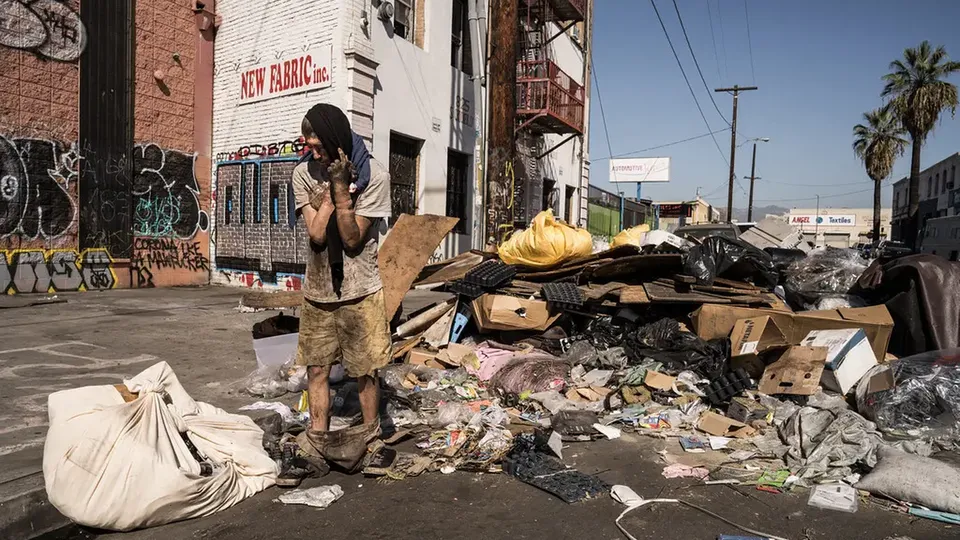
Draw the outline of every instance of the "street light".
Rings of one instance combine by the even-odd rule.
[[[751,173],[749,177],[743,177],[750,179],[750,184],[748,208],[747,222],[752,222],[753,205],[754,195],[754,186],[755,180],[759,178],[755,174],[757,142],[768,142],[771,140],[766,137],[761,137],[748,140],[747,142],[753,142],[753,153],[752,158]]]

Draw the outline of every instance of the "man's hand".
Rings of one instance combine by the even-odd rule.
[[[313,209],[318,211],[322,209],[332,210],[334,206],[329,187],[329,185],[317,184],[312,191],[310,202],[310,205]]]
[[[328,173],[332,183],[336,184],[349,185],[353,177],[353,166],[344,153],[342,149],[338,148],[339,158],[332,163],[328,168]]]

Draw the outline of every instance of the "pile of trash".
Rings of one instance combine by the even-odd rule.
[[[395,481],[422,474],[462,471],[507,474],[570,503],[611,494],[632,508],[644,501],[564,464],[564,445],[620,438],[626,432],[673,442],[673,450],[662,451],[665,478],[687,477],[709,484],[740,484],[775,493],[811,487],[810,505],[856,512],[859,489],[895,501],[894,507],[930,518],[960,520],[960,473],[947,459],[960,445],[960,324],[939,311],[956,306],[956,294],[946,288],[960,285],[960,264],[925,255],[869,265],[851,250],[812,250],[794,229],[765,221],[738,240],[712,236],[696,242],[644,226],[622,232],[610,246],[595,252],[590,235],[544,214],[495,252],[471,251],[431,265],[426,261],[456,221],[437,216],[403,216],[381,247],[380,264],[393,340],[393,363],[380,371],[381,419],[379,440],[348,471]],[[263,450],[279,468],[292,440],[310,424],[306,371],[295,364],[299,320],[283,314],[259,323],[253,333],[258,365],[241,385],[256,401],[243,409],[268,411],[257,423],[264,430]],[[361,422],[356,383],[345,379],[341,369],[332,373],[331,433],[347,434]],[[280,498],[293,504],[329,505],[343,494],[337,485]],[[293,310],[301,299],[286,292]]]
[[[622,232],[610,246],[592,254],[587,234],[543,215],[529,230],[518,233],[498,253],[473,251],[423,268],[405,295],[403,315],[393,323],[395,363],[380,372],[384,399],[382,429],[392,440],[412,439],[414,452],[399,452],[364,469],[365,474],[398,479],[428,471],[504,472],[571,502],[608,493],[611,485],[562,465],[564,443],[619,438],[624,431],[678,442],[678,454],[664,453],[664,477],[693,477],[708,483],[739,483],[778,493],[796,487],[817,487],[810,504],[838,509],[856,487],[946,512],[960,503],[935,504],[923,493],[907,493],[869,471],[883,469],[884,458],[920,464],[934,454],[957,449],[960,438],[960,348],[952,333],[924,351],[891,345],[911,342],[900,337],[888,307],[868,294],[857,294],[868,263],[853,250],[809,248],[792,228],[765,221],[739,241],[715,236],[695,242],[643,226]],[[287,363],[254,372],[247,388],[262,395],[306,388],[300,372]],[[943,261],[944,274],[960,274],[954,263]],[[868,289],[877,295],[884,288],[873,282]],[[935,264],[921,256],[917,264]]]

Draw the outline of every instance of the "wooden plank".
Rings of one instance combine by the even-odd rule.
[[[603,284],[596,284],[590,283],[580,286],[579,288],[587,301],[595,301],[600,300],[609,295],[619,294],[618,291],[619,291],[628,286],[629,285],[619,282],[610,282]]]
[[[388,321],[392,319],[400,305],[404,296],[443,239],[453,228],[459,220],[455,218],[433,215],[413,215],[402,214],[379,248],[378,263],[383,286],[386,317]]]
[[[303,298],[301,291],[251,291],[244,294],[241,299],[241,304],[246,307],[257,309],[286,309],[298,307],[301,305]]]
[[[720,278],[714,278],[714,285],[724,286],[732,288],[753,290],[758,291],[764,291],[765,289],[756,286],[745,282]]]
[[[639,280],[644,277],[653,278],[665,275],[673,275],[681,270],[682,262],[681,254],[645,254],[622,257],[597,266],[586,273],[589,280],[612,279],[621,277]]]
[[[620,304],[649,304],[651,301],[646,292],[643,285],[638,285],[634,286],[626,286],[620,289]]]
[[[421,274],[422,278],[418,279],[414,285],[415,286],[437,283],[445,283],[463,278],[468,271],[482,262],[486,258],[482,254],[475,252],[466,252],[431,266],[425,267]]]

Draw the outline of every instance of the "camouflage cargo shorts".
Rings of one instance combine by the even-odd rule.
[[[353,378],[372,374],[389,363],[392,353],[389,325],[386,320],[383,290],[355,300],[339,303],[315,303],[304,299],[301,310],[297,364],[308,366],[330,366],[338,362],[341,353],[346,375]]]

